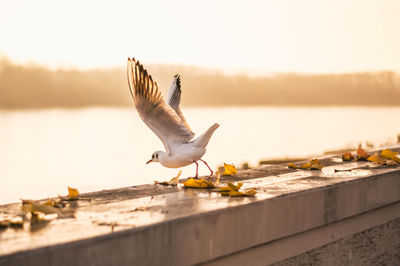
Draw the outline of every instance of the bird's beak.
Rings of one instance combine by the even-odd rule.
[[[148,164],[151,162],[152,162],[153,159],[150,159],[150,160],[145,163]]]

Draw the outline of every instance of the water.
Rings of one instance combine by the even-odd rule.
[[[38,199],[66,194],[67,186],[77,187],[82,192],[122,187],[170,179],[177,174],[178,169],[167,169],[158,164],[144,165],[154,151],[163,149],[162,144],[140,119],[134,109],[100,108],[90,108],[72,110],[56,109],[33,111],[0,111],[0,172],[1,176],[0,195],[0,204],[17,201],[21,198]],[[394,143],[400,130],[400,108],[340,107],[318,107],[314,108],[288,107],[267,107],[227,108],[183,108],[184,113],[193,130],[199,135],[215,122],[221,124],[210,141],[206,155],[203,157],[213,169],[225,162],[239,164],[246,161],[255,167],[260,159],[318,155],[327,150],[349,147],[355,147],[358,143],[367,141],[378,146],[388,141]],[[183,168],[182,177],[192,176],[195,172],[195,166],[191,165]],[[199,174],[208,174],[208,169],[201,164]]]

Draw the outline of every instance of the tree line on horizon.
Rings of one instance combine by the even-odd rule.
[[[186,106],[240,106],[263,105],[302,105],[306,106],[325,105],[385,105],[389,106],[400,105],[400,74],[390,71],[336,74],[303,74],[285,73],[266,76],[252,77],[245,75],[226,75],[219,71],[215,71],[194,67],[170,65],[145,65],[149,72],[157,82],[165,96],[174,74],[179,73],[182,79],[182,104]],[[97,106],[120,107],[133,106],[127,83],[126,69],[122,67],[104,69],[80,70],[52,70],[36,65],[17,65],[3,58],[0,62],[0,109],[52,108],[75,108]]]

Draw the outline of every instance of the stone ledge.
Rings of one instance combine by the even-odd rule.
[[[141,265],[186,265],[202,263],[218,263],[223,257],[235,264],[230,258],[239,258],[242,252],[276,242],[282,241],[298,234],[333,224],[333,223],[380,209],[400,201],[400,168],[378,167],[370,167],[372,163],[362,162],[343,163],[335,157],[327,157],[322,161],[329,166],[320,171],[294,171],[282,165],[243,171],[234,180],[244,180],[244,187],[256,188],[259,192],[255,198],[227,198],[206,190],[183,189],[179,187],[172,188],[150,185],[87,194],[83,197],[91,197],[92,201],[79,201],[69,207],[75,214],[75,218],[56,219],[39,227],[28,230],[20,230],[8,229],[0,232],[0,265],[130,265],[134,263]],[[11,214],[18,211],[19,204],[0,206],[0,213]],[[355,170],[336,173],[335,169],[351,169]]]

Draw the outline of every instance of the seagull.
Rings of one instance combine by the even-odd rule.
[[[206,151],[206,147],[212,135],[219,126],[217,122],[205,132],[197,138],[193,139],[195,135],[190,128],[179,107],[181,98],[181,80],[178,73],[174,77],[166,100],[165,102],[156,83],[140,63],[133,58],[128,58],[127,74],[129,87],[135,106],[141,118],[144,122],[159,138],[162,142],[166,151],[156,151],[152,154],[152,158],[145,164],[152,162],[160,162],[164,167],[173,168],[177,168],[196,163],[196,174],[194,178],[198,178],[198,161],[203,162],[211,172],[210,177],[214,174],[206,161],[201,159]]]

